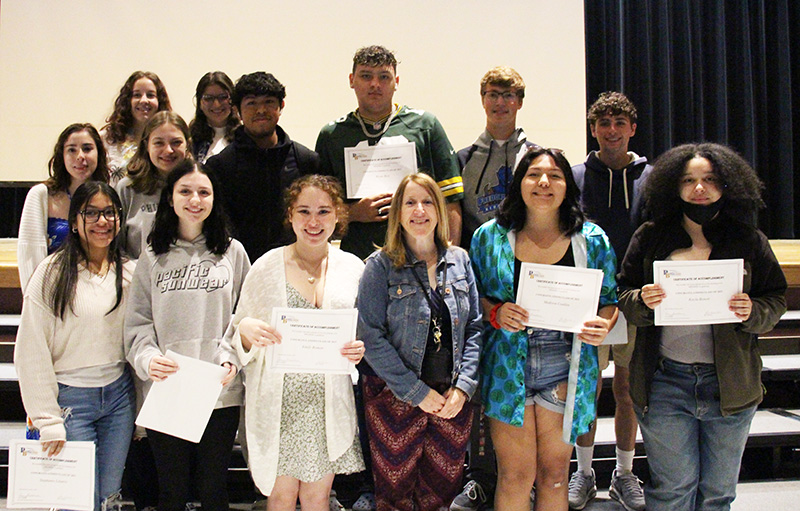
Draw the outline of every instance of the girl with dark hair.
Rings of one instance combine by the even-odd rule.
[[[159,483],[158,510],[163,511],[183,511],[194,492],[204,510],[219,511],[228,510],[227,471],[238,424],[243,391],[241,381],[237,377],[236,355],[223,337],[238,300],[243,280],[251,265],[242,244],[230,237],[221,203],[214,200],[218,182],[213,173],[189,160],[183,160],[169,175],[162,191],[154,226],[148,238],[150,246],[140,257],[133,280],[125,321],[125,342],[128,361],[144,384],[145,396],[152,381],[162,381],[179,370],[178,364],[164,355],[169,350],[187,356],[225,366],[229,370],[222,381],[223,389],[200,442],[194,443],[152,430],[146,430],[155,460]],[[202,313],[202,321],[187,321],[187,316]]]
[[[124,259],[119,248],[121,205],[116,193],[107,183],[90,181],[74,190],[68,217],[70,231],[61,247],[38,266],[26,289],[15,348],[15,364],[24,406],[34,426],[39,429],[43,452],[50,456],[58,454],[66,441],[93,441],[96,445],[95,511],[110,509],[111,502],[118,502],[123,470],[133,428],[135,406],[133,385],[123,352],[123,319],[133,263]]]
[[[302,511],[328,511],[330,491],[335,474],[348,474],[363,470],[364,466],[358,437],[351,376],[347,374],[287,373],[270,370],[267,346],[281,341],[280,335],[271,324],[273,307],[287,307],[309,309],[353,309],[363,264],[357,257],[330,245],[329,240],[334,233],[346,225],[346,208],[338,182],[329,176],[309,175],[295,180],[286,191],[286,218],[297,238],[295,243],[269,251],[256,261],[244,284],[240,302],[228,332],[245,372],[246,388],[246,432],[251,474],[256,485],[264,495],[268,495],[267,511],[293,511],[299,498]],[[354,363],[358,363],[364,354],[363,343],[356,340],[344,344],[339,353]]]
[[[117,183],[116,188],[120,196],[127,215],[123,235],[124,249],[131,258],[137,259],[146,247],[146,241],[152,227],[160,197],[167,175],[186,158],[191,158],[191,144],[188,126],[178,114],[166,111],[157,113],[148,121],[138,145],[136,153],[128,165],[128,175]]]
[[[143,131],[148,120],[157,112],[172,110],[165,86],[155,73],[147,71],[136,71],[130,75],[122,87],[114,103],[113,111],[107,119],[107,123],[102,129],[101,134],[105,143],[109,164],[109,181],[113,184],[117,183],[125,174],[127,164],[134,154]]]
[[[616,307],[615,257],[609,241],[601,228],[585,220],[579,206],[580,193],[566,159],[558,149],[533,148],[520,160],[507,196],[501,204],[496,218],[479,227],[472,238],[471,254],[485,319],[490,323],[484,333],[484,348],[481,363],[482,401],[490,421],[490,430],[497,457],[498,477],[494,506],[499,511],[528,508],[531,488],[536,481],[536,509],[568,509],[568,474],[572,445],[580,434],[588,432],[594,419],[598,372],[597,349],[615,323]],[[604,272],[598,315],[583,325],[582,333],[576,334],[525,326],[528,311],[515,303],[522,262],[600,269]]]
[[[68,215],[71,198],[79,186],[89,180],[106,182],[108,178],[106,156],[102,140],[95,127],[87,123],[74,123],[65,128],[59,136],[49,163],[49,179],[32,187],[27,195],[20,219],[17,252],[18,267],[21,286],[24,293],[28,282],[37,266],[48,254],[52,254],[65,240],[69,231]]]
[[[754,170],[741,156],[720,143],[683,144],[658,157],[645,189],[645,199],[655,218],[635,231],[619,274],[620,308],[628,321],[636,326],[636,342],[630,366],[631,394],[647,452],[651,478],[644,494],[648,511],[729,509],[734,498],[741,460],[752,419],[763,395],[760,378],[761,366],[757,336],[772,329],[786,309],[786,280],[765,236],[754,227],[754,215],[763,204],[760,193],[762,186]],[[743,292],[732,295],[727,305],[741,323],[682,326],[654,326],[654,310],[667,298],[663,288],[654,282],[654,260],[711,260],[744,259]]]
[[[234,85],[230,78],[222,71],[208,72],[198,82],[194,99],[196,107],[195,116],[189,125],[193,146],[193,153],[195,160],[204,164],[208,158],[221,152],[233,139],[233,131],[241,124],[236,112],[232,107],[232,98]]]

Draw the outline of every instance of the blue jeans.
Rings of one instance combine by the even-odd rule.
[[[528,354],[525,368],[526,406],[536,404],[554,412],[564,414],[566,401],[558,398],[557,391],[559,385],[568,380],[570,367],[569,356],[571,352],[571,335],[569,340],[564,332],[538,328],[527,328],[528,340]]]
[[[127,454],[133,431],[135,415],[135,397],[130,372],[126,369],[123,375],[115,381],[103,387],[77,387],[59,384],[58,402],[65,420],[64,424],[68,441],[93,441],[96,447],[95,511],[100,511],[103,500],[120,491],[123,471]]]
[[[647,511],[660,511],[729,510],[735,495],[742,455],[756,407],[723,417],[720,410],[719,389],[715,366],[708,364],[684,364],[664,358],[655,374],[649,398],[649,410],[644,414],[637,406],[636,411],[643,437],[652,482],[645,489]]]

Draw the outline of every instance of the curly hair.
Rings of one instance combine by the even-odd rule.
[[[299,178],[292,182],[290,186],[285,190],[283,196],[285,208],[284,225],[291,230],[291,220],[292,210],[296,204],[299,196],[303,190],[309,187],[315,187],[328,194],[333,204],[337,219],[334,234],[341,236],[345,234],[348,224],[348,209],[344,201],[344,196],[342,188],[338,180],[331,176],[326,176],[315,174],[311,174]]]
[[[480,88],[482,95],[488,85],[494,85],[499,87],[508,88],[515,92],[519,98],[524,98],[525,92],[525,83],[521,76],[517,71],[510,67],[504,66],[498,66],[489,70],[482,78],[480,84]]]
[[[664,153],[655,161],[653,170],[645,185],[644,196],[648,209],[657,221],[679,217],[682,213],[679,186],[688,162],[695,157],[705,158],[711,165],[713,171],[720,181],[722,196],[725,200],[720,213],[731,217],[740,217],[754,213],[765,206],[761,196],[763,185],[755,171],[748,162],[732,149],[724,145],[715,143],[688,143],[673,148]]]
[[[173,110],[164,84],[156,74],[152,72],[142,70],[133,72],[122,86],[114,104],[113,112],[106,120],[107,124],[102,128],[106,134],[106,141],[111,144],[123,143],[134,127],[134,121],[132,109],[132,100],[134,84],[141,78],[148,78],[155,85],[158,104],[157,112]]]
[[[355,73],[357,65],[361,65],[369,67],[391,66],[396,73],[398,61],[393,52],[382,46],[375,45],[363,47],[358,49],[354,55],[353,62],[352,72]]]
[[[228,75],[221,71],[207,72],[197,84],[194,98],[196,107],[194,119],[189,123],[189,127],[193,144],[195,158],[199,157],[197,153],[205,144],[210,144],[214,137],[214,131],[208,123],[208,119],[201,107],[202,97],[207,87],[212,85],[216,85],[223,89],[232,99],[233,95],[234,85]],[[225,128],[225,139],[229,141],[233,141],[233,132],[239,126],[240,121],[236,113],[235,109],[231,109],[231,113],[228,117]]]
[[[590,125],[594,125],[604,115],[616,116],[622,115],[627,117],[632,125],[637,122],[637,112],[636,108],[626,95],[620,92],[612,91],[608,91],[600,94],[597,99],[590,107],[587,114],[587,120]]]
[[[129,162],[127,174],[131,181],[130,185],[136,192],[148,194],[156,193],[164,183],[164,177],[160,175],[158,170],[152,162],[148,148],[150,135],[162,125],[169,124],[174,126],[180,130],[186,140],[186,158],[192,159],[191,149],[192,147],[189,129],[182,117],[171,111],[159,112],[150,119],[145,127],[136,152]]]
[[[521,184],[531,164],[540,156],[546,155],[552,158],[558,168],[563,172],[567,186],[564,200],[559,207],[559,225],[563,234],[569,236],[579,231],[586,220],[580,206],[580,190],[576,182],[569,163],[563,154],[561,150],[534,146],[523,157],[515,170],[512,182],[506,196],[501,203],[497,211],[496,218],[498,224],[508,229],[519,230],[523,228],[527,219],[527,207],[522,197]]]
[[[286,96],[286,91],[285,87],[275,76],[270,73],[262,72],[256,72],[248,74],[242,75],[237,81],[234,88],[232,99],[233,105],[240,110],[242,101],[247,95],[275,97],[282,103]]]
[[[68,190],[73,178],[66,168],[64,158],[64,147],[68,139],[72,134],[86,131],[95,143],[97,154],[97,167],[88,180],[108,182],[108,174],[107,157],[102,139],[95,127],[89,123],[74,123],[65,128],[59,136],[54,148],[53,155],[49,161],[49,177],[44,183],[51,194]]]
[[[187,158],[177,165],[167,176],[166,183],[161,193],[152,231],[147,238],[155,254],[160,255],[168,252],[171,246],[178,240],[180,220],[175,211],[172,201],[175,185],[183,177],[194,172],[206,175],[209,179],[214,197],[210,213],[203,223],[202,231],[206,239],[206,245],[209,251],[217,255],[222,255],[227,251],[231,243],[230,226],[222,204],[221,189],[217,176],[211,169]]]

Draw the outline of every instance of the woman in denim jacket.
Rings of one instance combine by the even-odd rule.
[[[365,362],[360,365],[368,437],[372,454],[377,510],[432,511],[447,507],[460,490],[463,465],[471,422],[471,407],[465,405],[476,390],[481,338],[481,318],[477,289],[467,253],[449,244],[444,199],[435,181],[423,172],[403,178],[396,192],[389,213],[386,245],[367,259],[358,294],[359,335],[366,347]]]
[[[598,370],[596,345],[600,344],[613,326],[616,310],[615,256],[609,240],[599,227],[585,220],[579,206],[579,191],[568,163],[559,150],[536,148],[529,151],[519,163],[506,199],[501,204],[497,219],[486,223],[476,230],[471,243],[471,256],[483,305],[491,324],[485,331],[485,347],[481,364],[483,406],[490,421],[490,429],[498,463],[498,479],[494,506],[497,511],[528,508],[531,485],[537,483],[536,500],[537,509],[568,509],[567,480],[572,443],[590,428],[595,416],[595,401]],[[526,327],[528,312],[514,302],[522,262],[600,269],[604,272],[597,316],[584,323],[582,332],[576,335],[547,329]]]

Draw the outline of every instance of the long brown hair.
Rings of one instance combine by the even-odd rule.
[[[172,111],[171,104],[165,86],[158,76],[154,72],[140,70],[132,73],[123,85],[114,103],[114,110],[107,119],[107,124],[103,127],[105,131],[106,141],[111,144],[116,144],[125,141],[128,134],[134,127],[134,121],[131,103],[135,82],[142,78],[148,78],[155,86],[158,103],[157,111]]]
[[[136,152],[128,164],[127,169],[127,174],[131,181],[131,186],[136,192],[148,194],[156,193],[164,184],[165,180],[151,161],[148,149],[149,139],[153,131],[163,125],[168,124],[175,126],[181,131],[186,140],[186,158],[192,159],[191,148],[191,139],[188,126],[181,116],[171,111],[161,111],[154,115],[148,122],[144,130]]]

